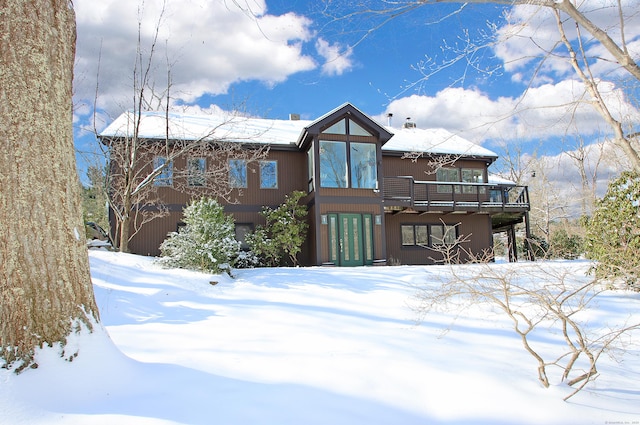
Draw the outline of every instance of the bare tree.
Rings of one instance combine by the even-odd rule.
[[[611,7],[618,8],[620,40],[614,40],[607,30],[600,27],[582,11],[589,6],[589,2],[581,2],[578,6],[576,0],[406,0],[404,1],[384,1],[380,2],[364,1],[349,6],[352,10],[343,9],[341,15],[336,17],[332,12],[332,19],[347,22],[355,28],[362,28],[352,22],[358,18],[370,23],[360,41],[373,31],[379,29],[391,20],[411,12],[421,7],[433,7],[447,3],[456,3],[461,4],[460,8],[443,18],[459,13],[468,4],[485,4],[489,3],[512,6],[519,5],[537,6],[551,11],[556,20],[558,32],[558,41],[553,51],[543,51],[545,56],[566,59],[582,82],[590,98],[586,102],[592,105],[608,125],[613,134],[612,141],[624,151],[633,169],[640,170],[640,145],[638,141],[637,123],[625,123],[611,111],[599,87],[600,79],[592,73],[591,65],[593,58],[589,56],[584,47],[587,37],[582,33],[587,33],[592,39],[597,41],[610,56],[607,60],[615,64],[634,80],[636,85],[640,80],[640,67],[635,60],[625,37],[625,13],[634,13],[635,11],[625,10],[621,1],[612,0]],[[432,60],[418,67],[423,75],[422,81],[460,61],[466,61],[467,66],[485,72],[492,72],[481,69],[478,51],[502,41],[483,35],[481,42],[475,42],[466,31],[461,37],[462,47],[444,46],[453,56],[437,64]],[[566,35],[566,26],[572,26],[578,33],[577,41],[573,44]],[[333,0],[325,0],[326,11],[330,11]]]
[[[195,136],[171,122],[172,93],[171,65],[167,59],[166,82],[161,91],[155,80],[156,75],[155,58],[158,52],[158,37],[164,14],[163,8],[155,26],[151,43],[147,53],[143,48],[139,29],[138,46],[133,72],[133,108],[125,114],[125,120],[115,134],[100,138],[105,150],[108,173],[104,187],[115,222],[115,231],[113,237],[120,251],[127,252],[129,242],[145,224],[168,213],[158,189],[170,186],[173,190],[193,196],[205,195],[232,202],[233,189],[229,184],[231,170],[229,159],[251,163],[263,158],[268,150],[250,141],[259,137],[264,130],[249,130],[241,140],[233,136],[233,127],[242,125],[244,119],[240,115],[228,117]],[[142,128],[147,122],[160,120],[164,136],[149,138]],[[176,160],[185,161],[186,167],[174,167]]]
[[[36,366],[35,349],[46,346],[59,347],[62,357],[71,360],[79,353],[66,351],[66,338],[72,333],[95,326],[98,320],[98,312],[94,298],[85,243],[78,177],[76,172],[72,128],[72,83],[76,34],[74,9],[68,0],[0,0],[0,137],[4,146],[0,153],[0,324],[0,364],[17,372]]]
[[[584,217],[588,216],[593,210],[593,206],[596,199],[597,184],[600,165],[604,158],[604,150],[605,146],[603,143],[597,144],[587,145],[582,137],[578,134],[576,137],[576,146],[572,149],[567,149],[565,153],[575,164],[580,176],[581,210],[581,215]]]
[[[549,165],[547,160],[543,159],[536,159],[530,161],[535,177],[531,177],[529,181],[531,204],[531,222],[534,228],[537,229],[537,234],[544,236],[545,241],[549,244],[551,235],[551,228],[552,224],[570,218],[569,205],[569,200],[550,179],[548,174],[558,167],[557,165]]]
[[[568,400],[598,376],[597,362],[602,355],[622,348],[621,337],[639,329],[640,323],[624,323],[614,327],[595,328],[584,315],[594,306],[594,299],[604,290],[593,278],[581,277],[573,265],[549,268],[540,263],[529,263],[517,267],[498,267],[485,264],[477,264],[472,267],[450,267],[450,278],[435,284],[421,287],[416,295],[417,303],[415,307],[421,318],[430,313],[444,308],[455,308],[461,311],[474,304],[485,303],[495,308],[507,317],[522,346],[536,360],[538,380],[545,387],[550,387],[553,377],[575,389],[563,399]],[[539,343],[541,331],[551,338],[561,337],[554,351]],[[476,262],[483,263],[484,259],[480,256]]]

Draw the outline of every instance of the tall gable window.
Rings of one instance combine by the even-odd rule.
[[[332,138],[341,140],[319,140],[320,156],[319,160],[320,174],[320,186],[327,188],[352,188],[377,189],[377,144],[372,142],[350,141],[350,136],[373,136],[371,133],[351,119],[343,118],[322,131],[326,139]]]
[[[154,180],[154,186],[173,186],[173,161],[168,161],[166,157],[154,157],[154,170],[160,167],[164,166],[164,167]]]
[[[360,188],[375,189],[377,181],[376,152],[376,145],[372,143],[356,143],[352,142],[350,145],[351,182],[351,188]]]
[[[347,188],[347,169],[346,142],[332,141],[320,141],[320,183],[322,187],[333,188]]]

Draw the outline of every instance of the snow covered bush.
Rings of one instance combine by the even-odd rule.
[[[597,202],[596,208],[592,218],[588,221],[585,244],[585,248],[588,258],[596,260],[595,272],[597,277],[622,279],[629,286],[639,289],[640,275],[640,173],[634,172],[624,172],[621,176],[610,184],[607,192],[603,198]]]
[[[259,256],[263,263],[268,266],[276,266],[281,265],[286,261],[294,265],[298,264],[297,256],[300,251],[305,240],[308,227],[306,220],[307,212],[305,205],[300,205],[299,201],[305,194],[300,191],[294,191],[286,197],[285,202],[276,209],[264,208],[262,212],[266,220],[265,226],[258,226],[253,234],[247,236],[247,242],[255,254]]]
[[[184,268],[214,273],[230,272],[240,252],[240,244],[235,238],[235,229],[233,217],[224,214],[223,208],[216,200],[208,198],[201,198],[200,200],[194,201],[184,209],[184,221],[186,225],[177,232],[171,232],[160,247],[162,257],[160,261],[164,266]]]

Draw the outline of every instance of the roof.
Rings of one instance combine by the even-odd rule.
[[[394,135],[389,130],[361,111],[352,104],[347,102],[321,116],[307,126],[300,135],[298,141],[298,146],[303,147],[310,140],[310,135],[319,134],[328,123],[332,123],[336,119],[346,116],[345,115],[355,119],[377,133],[382,146]]]
[[[388,140],[382,147],[383,152],[414,152],[461,155],[487,158],[493,160],[499,156],[495,153],[469,141],[444,129],[394,128],[387,126],[382,126],[350,104],[346,103],[313,121],[305,120],[284,120],[240,117],[230,114],[210,115],[200,114],[168,113],[168,130],[169,140],[192,140],[213,139],[287,147],[296,147],[307,132],[337,112],[343,112],[361,115],[361,119],[368,119],[376,129],[380,129],[381,137]],[[142,112],[137,137],[148,139],[164,139],[167,125],[165,112]],[[134,115],[130,110],[122,114],[99,134],[101,138],[120,138],[133,136]]]
[[[488,183],[509,186],[514,186],[518,185],[516,183],[512,181],[495,174],[490,173],[488,176]]]
[[[393,131],[394,135],[382,148],[383,152],[419,152],[424,153],[460,155],[466,156],[483,157],[494,159],[498,158],[497,154],[489,150],[469,141],[442,128],[432,129],[407,128],[395,129],[388,128]]]
[[[211,139],[275,145],[288,145],[295,146],[296,141],[303,129],[312,122],[307,120],[281,120],[252,118],[230,115],[217,115],[169,113],[168,118],[168,131],[169,139],[176,140],[194,140]],[[167,120],[164,112],[145,112],[141,114],[138,132],[138,137],[146,139],[165,139]],[[133,133],[135,120],[132,111],[126,111],[100,133],[100,137],[105,138],[131,137]]]

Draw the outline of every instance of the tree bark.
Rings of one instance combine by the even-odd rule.
[[[83,323],[89,329],[99,320],[90,275],[80,200],[80,189],[75,163],[72,121],[72,85],[76,32],[74,11],[70,0],[0,0],[0,157],[0,349],[0,365],[20,371],[27,367],[36,367],[34,355],[38,347],[59,346],[62,356],[69,358],[77,353],[64,353],[66,339],[71,332],[77,332]]]

